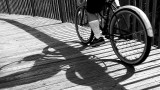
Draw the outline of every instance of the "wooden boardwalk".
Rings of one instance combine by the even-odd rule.
[[[81,45],[75,31],[74,25],[70,23],[61,23],[61,21],[39,17],[24,16],[18,15],[10,15],[0,14],[0,90],[143,90],[160,90],[160,50],[153,48],[149,56],[145,62],[140,65],[134,66],[130,66],[123,63],[119,61],[113,51],[109,42],[99,47],[92,48],[90,47],[85,47]]]

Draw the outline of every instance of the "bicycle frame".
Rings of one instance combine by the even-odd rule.
[[[119,7],[118,5],[117,7],[117,3],[113,2],[116,0],[110,0],[106,1],[104,6],[101,11],[102,12],[97,13],[98,19],[100,22],[100,28],[102,31],[102,33],[105,37],[106,38],[110,40],[113,50],[118,57],[118,58],[124,62],[132,65],[136,65],[141,63],[148,57],[151,47],[151,41],[153,36],[153,32],[151,24],[148,18],[144,12],[140,9],[137,7],[129,5]],[[91,28],[81,29],[81,27],[88,27],[89,23],[88,22],[88,17],[86,9],[86,3],[82,3],[84,4],[77,8],[75,16],[75,26],[77,34],[79,38],[84,45],[87,45],[91,43],[94,37],[94,34]],[[130,48],[130,47],[134,47],[135,48]],[[86,33],[86,34],[82,34],[84,33]],[[124,46],[124,47],[121,46],[125,45]]]
[[[108,30],[109,30],[110,19],[111,17],[110,16],[111,12],[113,15],[115,12],[118,8],[118,7],[114,1],[115,0],[109,0],[111,1],[106,1],[104,6],[101,12],[97,14],[101,17],[99,17],[100,21],[101,19],[100,24],[105,26],[101,27],[101,29],[104,36],[105,34],[105,36],[108,40],[110,36],[111,36]]]
[[[100,21],[100,25],[103,25],[103,27],[101,27],[102,33],[107,39],[111,39],[110,36],[112,36],[109,32],[109,25],[111,20],[110,20],[113,15],[116,11],[120,6],[118,6],[116,2],[114,1],[116,0],[106,0],[105,4],[101,12],[97,13],[97,14],[99,17]],[[86,2],[83,2],[81,6],[83,6],[85,9],[87,6],[87,1],[86,3],[87,0],[84,1]],[[83,10],[82,12],[84,12]],[[111,13],[112,15],[110,15]],[[82,17],[84,17],[83,15]]]

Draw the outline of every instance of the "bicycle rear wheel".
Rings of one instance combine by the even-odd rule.
[[[151,48],[151,37],[149,36],[148,35],[147,29],[145,25],[146,24],[140,15],[138,14],[141,14],[136,12],[132,9],[128,9],[128,8],[126,9],[122,9],[116,12],[112,18],[110,25],[110,34],[111,34],[110,38],[111,44],[113,48],[114,52],[115,52],[119,59],[126,63],[130,64],[135,65],[142,63],[148,56]],[[145,19],[148,20],[148,18]],[[150,23],[147,24],[150,25]]]
[[[75,19],[75,26],[77,34],[79,38],[83,44],[89,44],[92,40],[94,35],[90,27],[89,26],[87,14],[87,12],[84,6],[80,7],[79,7],[76,12]]]

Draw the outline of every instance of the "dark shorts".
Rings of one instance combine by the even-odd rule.
[[[102,9],[104,5],[106,0],[87,0],[87,11],[90,13],[94,13],[92,14],[100,12]]]

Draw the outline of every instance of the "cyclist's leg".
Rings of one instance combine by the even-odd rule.
[[[97,18],[96,13],[100,12],[102,7],[103,1],[105,0],[99,0],[101,1],[95,0],[87,0],[87,7],[88,15],[87,13],[88,17],[89,24],[92,29],[94,34],[97,39],[101,37],[102,37],[100,27],[99,29],[99,25],[98,16]]]
[[[100,45],[100,44],[104,43],[104,39],[103,39],[101,31],[99,26],[99,22],[97,17],[96,14],[94,14],[88,13],[89,24],[93,32],[95,37],[91,43],[90,44],[94,46]]]
[[[91,28],[92,29],[94,34],[97,39],[101,37],[102,37],[100,28],[99,27],[99,22],[97,17],[96,14],[92,14],[88,12],[88,14],[87,12],[89,24]]]

